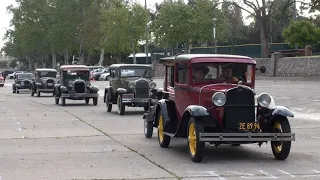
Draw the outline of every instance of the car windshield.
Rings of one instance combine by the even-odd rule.
[[[89,81],[89,71],[85,71],[81,70],[83,71],[67,70],[69,71],[64,71],[63,74],[64,79],[69,80],[81,79],[87,81]]]
[[[250,83],[251,81],[252,68],[253,66],[252,64],[236,63],[198,63],[193,65],[193,81],[196,82],[218,81],[227,82],[237,82],[241,80],[242,81],[246,83]]]
[[[137,67],[125,67],[127,68],[122,68],[120,71],[120,77],[143,77],[150,78],[151,76],[151,68]]]
[[[49,77],[56,78],[57,72],[47,71],[42,71],[38,72],[40,78],[43,77]]]
[[[32,79],[33,77],[33,75],[31,74],[19,74],[18,77],[18,79]]]

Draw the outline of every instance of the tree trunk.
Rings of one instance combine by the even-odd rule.
[[[263,25],[262,19],[260,19],[260,34],[261,50],[261,54],[263,58],[267,58],[270,52],[269,44],[269,40],[265,31],[265,29]]]
[[[104,59],[105,49],[103,48],[102,47],[100,55],[100,59],[98,65],[101,66],[103,65]]]
[[[64,64],[69,64],[69,53],[67,48],[65,49],[64,58]]]
[[[52,66],[55,70],[56,68],[56,64],[57,66],[56,59],[56,53],[54,49],[55,48],[51,48],[52,58]]]
[[[117,64],[120,64],[122,62],[121,59],[121,55],[119,53],[117,60]]]

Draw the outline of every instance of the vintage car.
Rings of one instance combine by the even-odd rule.
[[[288,157],[291,147],[291,141],[295,141],[295,134],[291,132],[288,117],[294,117],[293,113],[289,108],[282,106],[275,106],[272,96],[267,93],[262,93],[256,96],[254,89],[256,71],[258,70],[262,73],[266,72],[266,67],[256,68],[256,61],[248,57],[232,55],[204,54],[184,54],[171,57],[163,58],[157,61],[165,66],[166,72],[163,89],[159,89],[157,96],[163,97],[149,111],[144,114],[143,118],[145,122],[145,135],[148,139],[152,137],[153,127],[158,128],[158,139],[160,147],[167,148],[172,137],[177,137],[186,138],[188,143],[188,150],[193,162],[201,162],[204,156],[205,142],[209,142],[217,147],[221,144],[229,144],[237,146],[241,144],[257,143],[260,146],[265,142],[271,141],[271,149],[276,159],[283,160]]]
[[[136,64],[114,64],[109,67],[110,75],[109,86],[105,88],[104,97],[104,101],[107,107],[107,111],[110,112],[113,104],[117,104],[118,108],[118,114],[124,115],[125,110],[125,106],[138,107],[143,107],[146,112],[149,108],[151,106],[150,101],[150,95],[153,91],[157,84],[152,80],[152,68],[150,65]]]
[[[14,78],[14,84],[13,82],[12,87],[13,93],[26,92],[30,92],[31,86],[31,84],[34,79],[34,75],[31,73],[15,73]]]
[[[40,69],[35,69],[35,79],[31,85],[31,96],[34,96],[35,92],[37,95],[37,97],[40,97],[41,93],[52,93],[53,95],[54,85],[56,80],[57,70],[53,69],[39,68]]]
[[[88,104],[90,99],[93,99],[93,105],[97,105],[98,101],[99,94],[98,93],[99,90],[97,86],[91,86],[91,84],[89,78],[89,74],[90,72],[88,67],[84,65],[62,65],[59,69],[60,74],[59,78],[54,86],[54,91],[55,103],[58,105],[61,98],[63,107],[66,103],[66,99],[75,100],[85,100],[86,104]]]

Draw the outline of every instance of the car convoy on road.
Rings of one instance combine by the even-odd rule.
[[[273,97],[267,93],[255,94],[255,82],[256,72],[265,73],[266,67],[256,67],[256,61],[249,57],[232,55],[206,54],[179,54],[172,57],[166,57],[155,60],[158,64],[163,65],[165,70],[164,88],[157,88],[152,78],[152,69],[151,65],[128,64],[114,64],[108,67],[109,79],[109,84],[104,90],[103,101],[106,105],[107,112],[111,112],[113,104],[117,105],[118,115],[124,115],[125,106],[138,107],[143,107],[144,134],[146,138],[151,138],[153,134],[153,129],[157,127],[157,136],[160,147],[168,148],[172,137],[186,138],[189,154],[193,162],[199,162],[203,160],[206,142],[212,144],[217,147],[222,144],[229,144],[236,146],[243,144],[256,144],[261,145],[270,141],[271,147],[274,157],[278,160],[285,160],[289,155],[291,148],[291,141],[295,141],[295,134],[291,130],[288,117],[294,117],[293,112],[285,106],[276,106]],[[41,92],[53,93],[56,105],[61,98],[63,107],[66,103],[66,99],[77,100],[84,100],[89,104],[89,99],[93,99],[93,104],[97,106],[100,88],[91,85],[90,80],[91,76],[89,67],[83,65],[64,65],[59,67],[59,78],[54,78],[58,72],[53,69],[36,69],[34,78],[33,73],[17,73],[14,78],[15,82],[12,87],[14,94],[25,89],[30,91],[32,96],[35,92],[39,97]]]

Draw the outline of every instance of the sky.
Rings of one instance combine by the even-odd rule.
[[[1,49],[4,43],[3,40],[4,35],[6,31],[6,29],[10,27],[10,21],[12,17],[12,15],[7,13],[6,11],[6,7],[12,4],[15,5],[17,5],[15,1],[16,0],[0,0],[0,49]],[[164,0],[147,0],[147,7],[153,9],[155,8],[155,3],[160,3]],[[145,0],[133,0],[138,2],[144,6],[145,4]],[[249,15],[248,14],[247,12],[243,11],[243,16],[244,18]],[[249,24],[252,20],[248,19],[249,20],[245,19],[245,24]],[[309,2],[311,0],[304,0],[305,2]],[[303,14],[305,15],[308,14],[307,12]],[[185,0],[183,1],[187,2],[187,0]],[[298,3],[297,6],[298,7],[299,7]]]

